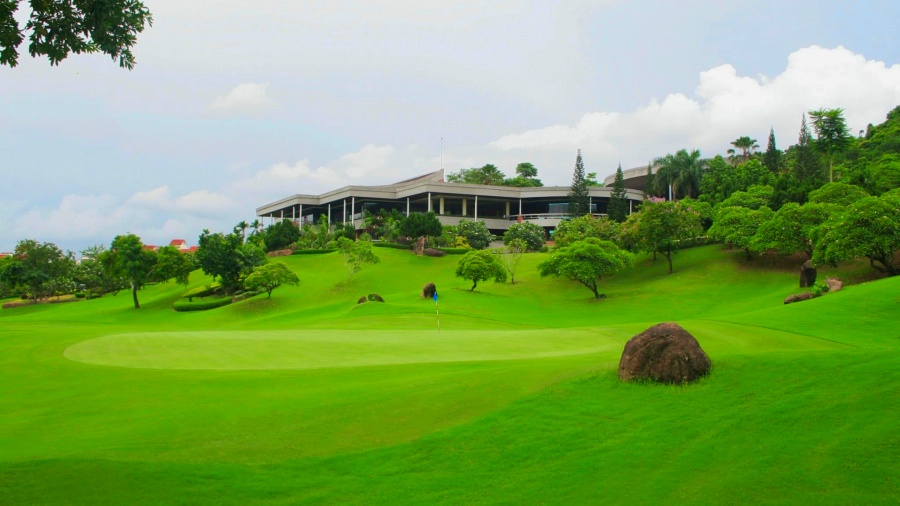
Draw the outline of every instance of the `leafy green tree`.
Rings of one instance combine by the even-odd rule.
[[[483,221],[472,221],[464,219],[460,219],[456,229],[458,235],[464,237],[470,246],[474,249],[486,249],[494,238]]]
[[[204,229],[198,240],[198,249],[195,255],[196,262],[205,273],[219,279],[223,289],[230,294],[241,288],[243,279],[247,275],[252,271],[253,266],[247,262],[247,258],[243,254],[241,237],[234,233],[227,234],[219,233],[212,233],[208,230]]]
[[[554,242],[557,247],[565,247],[577,241],[590,237],[607,240],[613,240],[617,235],[618,224],[606,217],[595,218],[589,215],[585,215],[578,217],[561,221],[557,226],[554,232],[553,237]]]
[[[300,281],[297,275],[292,271],[282,262],[273,262],[257,268],[247,276],[244,283],[246,288],[250,290],[266,290],[269,299],[273,290],[283,285],[298,286]]]
[[[12,286],[20,286],[26,289],[32,301],[36,301],[53,295],[57,288],[64,284],[65,280],[70,278],[74,265],[74,259],[71,253],[64,253],[53,243],[30,240],[22,240],[16,246],[12,258],[6,265],[0,275],[5,283]]]
[[[345,237],[341,237],[337,239],[337,247],[343,256],[345,265],[348,271],[348,277],[352,278],[353,275],[363,269],[367,264],[377,264],[380,260],[374,252],[373,243],[366,237],[356,241],[351,240]]]
[[[525,245],[526,251],[539,251],[546,241],[546,234],[543,227],[530,222],[523,222],[511,225],[509,229],[503,234],[503,241],[505,245],[510,245],[512,241],[519,240],[523,241]]]
[[[843,114],[843,109],[823,109],[808,111],[817,137],[815,146],[827,158],[829,169],[829,183],[834,181],[834,158],[846,149],[851,139]]]
[[[246,221],[242,220],[234,227],[234,232],[241,234],[242,242],[246,242],[246,232],[250,225]]]
[[[773,214],[770,208],[764,206],[754,209],[737,206],[732,207],[724,207],[720,209],[712,226],[708,232],[710,236],[745,251],[747,260],[753,259],[751,254],[754,238],[760,226],[770,220]]]
[[[470,291],[474,291],[479,281],[485,281],[493,279],[496,283],[504,283],[507,279],[507,271],[496,255],[487,250],[473,250],[468,252],[460,259],[455,273],[456,277],[473,281]]]
[[[547,276],[564,277],[582,284],[590,290],[596,299],[602,298],[597,288],[602,276],[608,276],[633,265],[633,256],[629,253],[620,249],[612,242],[590,237],[583,240],[576,241],[570,245],[559,249],[552,253],[549,259],[538,265],[539,274],[543,277]]]
[[[835,182],[826,184],[818,189],[809,193],[809,202],[813,203],[828,204],[833,204],[841,206],[847,206],[870,195],[860,187],[841,182]]]
[[[770,128],[770,131],[766,150],[763,156],[763,164],[771,173],[775,174],[780,171],[781,158],[782,154],[776,147],[776,141],[773,128]]]
[[[753,185],[746,191],[739,191],[734,193],[729,197],[720,203],[716,208],[741,207],[751,209],[759,209],[763,207],[768,207],[774,194],[774,189],[770,186]]]
[[[734,149],[738,149],[741,150],[740,162],[746,162],[750,158],[754,151],[760,147],[756,139],[753,139],[748,136],[743,136],[731,142],[731,144],[734,148],[729,150],[729,152],[734,152]]]
[[[517,175],[513,178],[508,179],[503,182],[503,186],[524,187],[542,187],[543,183],[537,178],[538,170],[532,163],[526,162],[522,162],[517,165],[516,170]]]
[[[760,225],[752,241],[751,248],[757,251],[764,251],[772,249],[781,254],[790,255],[802,252],[807,260],[812,258],[814,247],[814,232],[828,217],[839,209],[836,205],[809,203],[802,205],[792,202],[784,205],[767,221]]]
[[[816,245],[813,256],[813,263],[819,265],[863,257],[867,257],[874,269],[892,276],[900,273],[900,266],[894,265],[894,260],[900,247],[900,198],[887,194],[881,197],[866,197],[847,206],[844,211],[834,215],[817,230]]]
[[[18,49],[28,32],[29,53],[32,57],[47,56],[52,65],[57,65],[71,53],[77,54],[101,52],[108,55],[123,68],[133,69],[135,60],[131,50],[137,41],[137,34],[142,32],[146,26],[152,25],[152,14],[139,0],[30,0],[31,13],[24,27],[20,27],[14,15],[21,0],[1,0],[0,5],[0,64],[15,67],[18,63]]]
[[[439,237],[442,233],[442,225],[433,210],[426,213],[411,213],[403,222],[400,227],[400,232],[401,236],[412,238],[431,237]]]
[[[273,251],[286,249],[296,242],[300,238],[301,233],[297,226],[290,220],[285,219],[268,227],[265,232],[264,241],[267,251]],[[239,236],[242,243],[244,238]]]
[[[114,276],[125,279],[131,288],[135,310],[139,309],[140,305],[137,292],[148,283],[165,281],[174,277],[179,284],[187,284],[192,265],[187,265],[177,259],[174,255],[182,255],[176,248],[169,246],[160,249],[159,253],[146,249],[139,238],[135,234],[117,235],[112,242],[109,250],[103,253],[101,261],[106,269]]]
[[[623,222],[628,215],[629,205],[624,184],[624,176],[620,163],[616,172],[612,191],[610,197],[607,213],[609,219],[619,223]]]
[[[590,172],[586,174],[585,182],[588,187],[601,187],[605,185],[597,179],[598,177],[596,172]]]
[[[676,200],[683,197],[693,198],[700,194],[700,190],[702,169],[700,163],[700,150],[694,150],[689,152],[683,148],[674,154],[669,154],[656,160],[658,167],[656,174],[656,194],[668,194],[668,189],[671,188],[671,199]]]
[[[568,214],[575,217],[582,216],[591,212],[590,205],[590,196],[587,183],[586,182],[584,166],[580,148],[577,153],[576,162],[570,191],[568,195],[569,201],[569,205]]]
[[[506,270],[509,274],[511,284],[515,284],[515,275],[521,259],[527,250],[527,243],[521,239],[512,239],[502,248],[497,249],[495,252]]]
[[[645,251],[659,253],[665,256],[668,262],[669,273],[673,273],[672,255],[679,250],[682,243],[697,236],[702,231],[699,214],[686,208],[678,203],[672,202],[645,202],[642,206],[638,223],[637,232],[639,239],[638,246]]]
[[[488,185],[502,185],[507,178],[494,164],[487,164],[481,167],[466,169],[462,169],[456,173],[451,173],[446,176],[447,181],[453,183],[477,184]]]

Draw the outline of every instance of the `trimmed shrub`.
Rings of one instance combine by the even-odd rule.
[[[372,293],[374,294],[369,294],[367,297],[368,301],[379,302],[385,302],[383,298],[380,295]]]
[[[213,309],[225,306],[232,303],[232,298],[228,296],[224,297],[206,299],[196,302],[181,300],[176,301],[173,305],[174,310],[179,312],[198,311]]]
[[[329,248],[322,249],[300,249],[293,251],[292,255],[307,255],[324,254],[331,253],[337,251],[337,249]]]
[[[404,244],[388,242],[373,242],[374,247],[399,249],[410,250],[414,249],[412,244]]]
[[[443,248],[435,248],[443,253],[450,254],[464,254],[473,250],[470,248],[463,248],[459,247],[455,248],[447,248],[441,247]]]

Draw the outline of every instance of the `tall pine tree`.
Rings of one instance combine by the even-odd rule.
[[[644,194],[645,199],[656,196],[656,179],[655,175],[652,170],[652,162],[648,162],[647,171],[647,176],[645,185]]]
[[[626,219],[628,212],[628,203],[624,183],[624,175],[620,164],[619,163],[616,173],[608,207],[607,212],[609,219],[613,220],[620,223]]]
[[[763,157],[763,164],[773,173],[779,173],[779,168],[781,156],[781,152],[777,149],[775,140],[774,129],[770,127],[770,134],[769,134],[767,147]]]
[[[806,189],[814,189],[824,184],[825,180],[822,168],[811,144],[812,136],[806,120],[805,112],[802,117],[802,123],[798,143],[795,147],[796,151],[796,156],[793,171],[795,176]]]
[[[572,185],[568,195],[569,199],[569,214],[573,216],[582,216],[590,213],[590,201],[589,188],[586,180],[584,167],[580,148],[577,155]]]

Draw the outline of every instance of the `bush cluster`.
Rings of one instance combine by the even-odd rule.
[[[292,252],[292,255],[307,255],[324,254],[331,253],[337,251],[337,249],[332,249],[329,248],[325,249],[298,249]]]
[[[225,297],[206,299],[196,302],[192,302],[183,299],[176,301],[173,305],[174,310],[179,312],[198,311],[213,309],[227,305],[232,303],[232,299],[229,295]]]
[[[374,247],[399,249],[410,250],[414,249],[412,244],[404,244],[388,242],[373,242]]]

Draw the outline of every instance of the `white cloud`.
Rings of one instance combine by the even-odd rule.
[[[269,83],[243,83],[234,88],[226,94],[218,97],[214,100],[210,107],[214,110],[226,113],[257,112],[265,109],[274,104],[274,101],[269,97],[268,92]]]
[[[785,71],[774,78],[740,76],[732,65],[721,65],[700,73],[699,83],[692,98],[682,94],[669,94],[661,101],[653,99],[647,105],[626,113],[605,111],[586,113],[576,125],[556,125],[503,136],[488,145],[496,151],[541,157],[555,151],[570,156],[576,148],[582,148],[593,167],[602,166],[610,173],[620,160],[625,167],[642,165],[649,159],[683,148],[699,148],[707,157],[724,152],[733,139],[748,134],[764,144],[770,127],[774,127],[780,147],[796,143],[802,113],[811,109],[840,107],[845,109],[845,115],[852,132],[865,128],[868,123],[881,123],[887,111],[900,104],[900,65],[886,66],[883,62],[871,61],[842,47],[830,49],[814,46],[791,53]]]

